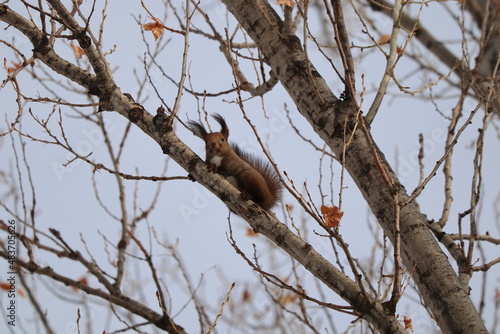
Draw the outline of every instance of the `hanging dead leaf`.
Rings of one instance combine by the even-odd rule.
[[[322,205],[321,208],[321,212],[325,221],[327,226],[333,228],[338,227],[339,224],[344,212],[340,211],[338,207],[336,206],[330,206]]]
[[[151,31],[152,32],[155,39],[156,40],[160,37],[162,33],[165,28],[163,24],[160,20],[156,18],[152,18],[152,20],[155,22],[151,22],[144,24],[142,24],[143,28],[147,31]]]
[[[83,284],[84,285],[88,285],[87,278],[86,276],[83,276],[77,281]],[[70,288],[74,291],[78,291],[80,289],[78,288],[73,286]]]
[[[85,52],[82,48],[71,43],[70,44],[70,45],[73,49],[74,54],[80,59],[81,59],[84,54],[85,56]]]
[[[21,63],[17,62],[11,61],[12,66],[7,66],[7,71],[10,73],[15,72],[21,65]]]
[[[243,292],[242,297],[242,302],[244,303],[250,301],[251,295],[251,294],[246,288]]]
[[[391,37],[391,36],[387,34],[384,34],[379,37],[378,42],[379,44],[383,44],[388,43]]]
[[[8,282],[0,282],[0,289],[3,290],[7,291],[9,293],[16,293],[21,297],[25,297],[24,291],[23,290]]]
[[[277,0],[276,4],[280,5],[284,5],[290,7],[290,8],[294,8],[295,4],[296,3],[292,0]]]
[[[298,295],[296,294],[284,294],[280,297],[279,302],[279,303],[281,306],[285,306],[286,304],[293,303],[298,297]]]
[[[413,333],[412,320],[411,318],[406,318],[408,317],[403,316],[403,320],[405,325],[405,329],[410,329]]]
[[[246,236],[251,237],[257,237],[259,234],[253,230],[253,229],[249,227],[249,228],[246,229]]]

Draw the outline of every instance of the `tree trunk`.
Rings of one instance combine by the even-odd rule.
[[[398,203],[404,203],[410,198],[371,137],[362,118],[356,118],[357,108],[354,102],[349,100],[342,101],[333,94],[323,79],[308,60],[297,37],[286,33],[283,28],[283,22],[266,0],[222,0],[227,7],[258,46],[269,65],[296,104],[299,111],[310,122],[314,129],[338,157],[342,156],[347,139],[352,139],[346,150],[345,167],[361,191],[369,206],[387,235],[394,241],[394,230],[396,206],[394,198],[398,198]],[[487,333],[485,326],[448,260],[428,228],[425,215],[421,213],[417,204],[413,201],[402,207],[399,216],[401,236],[401,256],[406,267],[410,272],[415,268],[414,278],[425,302],[431,311],[443,333]],[[350,137],[352,128],[356,132]]]

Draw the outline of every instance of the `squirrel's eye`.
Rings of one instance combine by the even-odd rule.
[[[225,140],[225,138],[221,138],[221,141],[224,142]]]

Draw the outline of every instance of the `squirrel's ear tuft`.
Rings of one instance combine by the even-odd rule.
[[[207,132],[205,128],[200,123],[193,121],[188,121],[188,128],[192,131],[194,135],[204,140],[206,140],[207,134]]]
[[[226,140],[229,136],[229,130],[226,123],[224,119],[220,114],[216,113],[213,116],[214,119],[219,123],[221,127],[221,131],[220,131],[226,138]]]

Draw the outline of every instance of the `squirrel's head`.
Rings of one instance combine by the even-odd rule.
[[[216,121],[220,124],[221,128],[220,132],[214,132],[208,133],[204,126],[197,122],[193,121],[188,121],[189,128],[194,134],[204,140],[206,144],[206,152],[215,155],[225,155],[224,153],[228,150],[230,150],[230,147],[228,143],[229,131],[226,123],[223,117],[219,114],[214,114],[213,116]]]
[[[212,155],[225,156],[225,152],[230,149],[229,145],[228,144],[227,139],[223,133],[218,132],[208,133],[205,141],[206,143],[206,152],[212,154]]]

